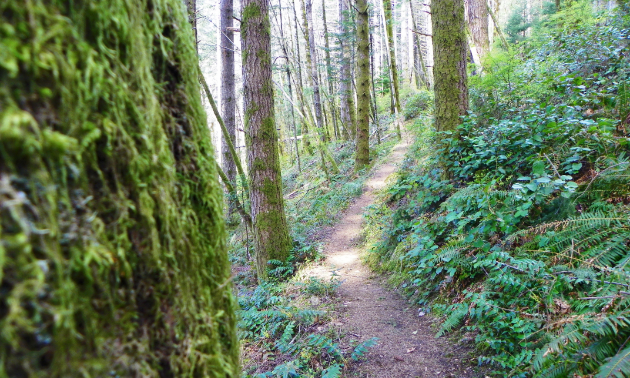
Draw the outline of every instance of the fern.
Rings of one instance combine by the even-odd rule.
[[[277,366],[273,369],[272,373],[278,377],[284,378],[297,377],[299,376],[298,369],[299,369],[299,365],[297,360],[292,360]]]
[[[618,353],[613,357],[605,364],[601,366],[595,378],[622,378],[630,376],[630,346]]]
[[[357,361],[362,357],[364,356],[368,349],[369,348],[374,346],[377,344],[378,338],[376,337],[372,337],[372,338],[365,341],[361,343],[355,347],[352,354],[351,355],[352,360]]]
[[[450,331],[459,325],[469,312],[468,307],[465,303],[461,303],[453,306],[455,307],[450,310],[452,310],[451,314],[442,325],[440,329],[436,335],[436,338],[441,336],[446,333]]]
[[[325,336],[316,334],[312,334],[307,336],[307,346],[317,349],[322,349],[326,350],[329,354],[335,358],[340,359],[343,357],[341,351],[338,346],[338,344],[334,343],[332,340]]]
[[[341,371],[342,365],[336,364],[334,364],[329,367],[323,371],[322,376],[321,378],[340,378],[341,376]]]

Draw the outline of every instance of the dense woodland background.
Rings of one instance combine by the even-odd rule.
[[[368,363],[374,337],[341,345],[344,336],[326,328],[340,282],[300,276],[300,268],[321,261],[322,229],[333,225],[350,202],[361,194],[370,169],[384,159],[404,133],[415,141],[392,185],[366,211],[365,235],[358,235],[367,250],[366,262],[409,298],[410,306],[436,319],[437,335],[469,343],[471,354],[457,357],[475,366],[481,376],[532,377],[630,377],[630,184],[629,3],[617,0],[456,0],[410,1],[254,0],[212,2],[205,0],[5,1],[0,6],[0,377],[337,377],[351,374],[356,363]]]

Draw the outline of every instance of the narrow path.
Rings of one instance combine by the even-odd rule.
[[[325,239],[326,260],[324,264],[314,268],[307,274],[327,277],[333,269],[342,283],[339,289],[341,304],[340,316],[335,323],[340,327],[343,337],[342,344],[349,344],[351,339],[361,342],[373,337],[379,337],[378,345],[370,349],[365,361],[354,365],[346,376],[372,378],[458,377],[476,377],[469,365],[461,360],[467,357],[468,347],[454,345],[444,338],[434,339],[435,331],[431,328],[432,320],[427,316],[419,317],[418,307],[410,307],[409,303],[397,293],[387,289],[381,278],[376,277],[361,261],[362,246],[360,242],[364,209],[373,202],[375,193],[385,187],[387,178],[396,171],[397,165],[402,161],[410,143],[407,137],[392,150],[387,162],[376,168],[372,176],[367,182],[365,191],[347,210],[344,216]]]

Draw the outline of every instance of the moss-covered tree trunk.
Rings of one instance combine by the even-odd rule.
[[[291,248],[291,242],[285,216],[274,109],[274,99],[271,60],[271,43],[269,13],[269,0],[243,0],[242,5],[242,20],[241,27],[245,117],[245,126],[247,150],[247,161],[250,178],[251,198],[251,211],[254,225],[256,252],[256,264],[259,281],[267,279],[266,266],[269,259],[284,261],[288,258]]]
[[[348,40],[349,34],[347,25],[348,19],[348,5],[345,3],[349,0],[339,0],[339,39],[340,49],[339,49],[341,65],[340,70],[340,83],[341,103],[340,112],[343,132],[346,139],[350,137],[355,138],[356,134],[356,120],[354,98],[354,93],[352,87],[352,81],[350,65],[351,65],[351,59],[350,44]]]
[[[331,116],[333,123],[333,127],[335,139],[339,139],[340,134],[337,122],[337,114],[335,97],[334,92],[334,83],[335,79],[331,62],[330,46],[329,35],[326,18],[326,1],[322,0],[323,23],[324,29],[325,52],[326,70],[328,82],[328,89],[329,103]]]
[[[397,112],[401,111],[399,91],[398,71],[397,69],[395,45],[393,32],[393,28],[392,5],[391,0],[382,0],[384,10],[385,26],[387,37],[387,47],[389,51],[389,63],[395,103],[394,105]]]
[[[434,55],[435,127],[437,131],[455,131],[461,121],[460,116],[465,115],[468,108],[468,92],[466,66],[467,46],[465,31],[464,8],[463,0],[433,0],[431,7]]]
[[[220,34],[221,83],[221,113],[228,135],[222,135],[221,141],[222,163],[223,170],[227,177],[232,183],[236,184],[236,165],[229,148],[227,137],[231,139],[233,145],[236,145],[236,111],[234,56],[234,50],[233,13],[233,0],[220,0],[220,18],[219,22]],[[228,198],[228,217],[231,217],[235,208],[235,202],[233,198]]]
[[[370,105],[370,61],[369,20],[369,16],[367,0],[356,0],[355,5],[357,12],[357,116],[357,134],[356,139],[355,170],[360,170],[369,164],[369,127]]]
[[[238,377],[238,347],[235,331],[234,306],[222,211],[222,191],[218,183],[210,136],[200,98],[198,63],[192,29],[187,22],[186,8],[181,0],[145,1],[126,0],[24,1],[7,0],[0,3],[0,52],[0,197],[0,377]]]

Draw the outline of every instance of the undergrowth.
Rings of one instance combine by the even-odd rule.
[[[302,172],[294,165],[283,168],[283,182],[286,214],[294,244],[290,258],[285,262],[269,260],[269,272],[270,282],[256,286],[252,258],[251,234],[241,225],[233,231],[230,256],[234,266],[240,309],[239,331],[243,347],[244,376],[249,377],[339,377],[351,362],[360,360],[371,346],[376,344],[376,338],[369,338],[355,345],[340,346],[341,335],[339,328],[331,324],[330,311],[335,308],[336,290],[340,283],[334,276],[329,280],[313,277],[303,277],[299,272],[301,268],[320,262],[323,258],[319,244],[326,235],[322,231],[336,222],[353,199],[361,195],[370,168],[354,173],[353,143],[340,141],[329,144],[329,149],[340,170],[329,182],[320,166],[319,154],[302,156]],[[372,143],[372,166],[385,156],[397,141],[385,128],[381,144]]]
[[[583,22],[571,22],[574,9],[570,8],[548,19],[535,37],[519,46],[515,52],[497,54],[489,60],[486,76],[472,80],[471,97],[473,108],[458,130],[458,137],[445,133],[435,135],[428,127],[430,119],[420,117],[416,122],[419,136],[398,179],[380,203],[371,209],[368,218],[372,249],[368,260],[376,269],[393,272],[392,281],[418,305],[432,311],[443,320],[437,336],[459,329],[475,338],[480,363],[493,367],[496,376],[523,377],[624,377],[630,374],[630,157],[628,83],[630,68],[627,53],[628,20],[624,14],[592,16]],[[575,2],[573,7],[582,7],[584,2]]]

